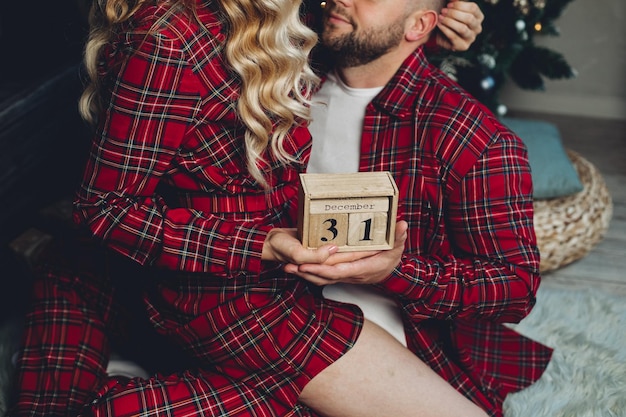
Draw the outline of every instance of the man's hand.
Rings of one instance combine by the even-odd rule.
[[[284,267],[285,271],[296,275],[317,285],[326,285],[338,283],[365,284],[374,284],[382,281],[389,276],[395,267],[400,263],[407,235],[408,224],[404,221],[400,221],[396,224],[394,248],[384,251],[371,251],[339,253],[331,255],[324,264],[289,264]]]
[[[443,9],[439,18],[438,28],[441,30],[436,34],[436,41],[437,45],[443,48],[454,51],[464,51],[468,49],[482,31],[482,23],[484,19],[484,15],[476,3],[458,0],[450,3]]]

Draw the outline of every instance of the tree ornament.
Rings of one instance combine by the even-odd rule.
[[[496,61],[495,57],[489,54],[480,54],[477,58],[479,63],[488,69],[493,70],[496,66]]]
[[[457,74],[457,70],[452,60],[445,60],[440,64],[439,68],[451,79],[456,82],[458,82],[458,79],[456,75]]]
[[[495,85],[495,81],[493,77],[489,76],[486,76],[481,82],[481,88],[484,90],[491,90]]]
[[[538,9],[543,9],[546,5],[546,0],[533,0],[533,6]]]
[[[529,37],[528,33],[525,31],[524,31],[520,33],[520,37],[523,42],[528,41]]]
[[[528,1],[529,0],[514,0],[513,3],[516,8],[523,14],[526,15],[529,13],[530,9],[530,5]]]

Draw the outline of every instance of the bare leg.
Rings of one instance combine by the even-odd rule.
[[[299,400],[324,416],[341,417],[378,417],[382,416],[407,417],[448,417],[488,417],[485,412],[454,389],[411,352],[380,327],[366,320],[360,336],[353,348],[341,358],[318,375],[306,385]]]

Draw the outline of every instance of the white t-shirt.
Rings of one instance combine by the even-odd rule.
[[[366,108],[373,98],[381,91],[383,87],[362,89],[347,87],[336,74],[330,73],[319,92],[315,94],[311,108],[312,121],[309,127],[313,140],[312,149],[307,171],[311,173],[344,173],[359,172],[359,163],[362,127]],[[323,287],[323,294],[326,298],[358,305],[362,310],[366,318],[382,327],[406,347],[406,338],[400,312],[394,300],[367,285],[336,284]]]

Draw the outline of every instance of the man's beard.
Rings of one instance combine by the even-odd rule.
[[[369,63],[382,56],[394,47],[398,46],[404,34],[403,26],[400,21],[388,27],[371,28],[360,33],[356,29],[352,32],[335,36],[330,35],[326,29],[323,33],[322,39],[324,46],[334,53],[336,66],[343,68],[354,67]]]

